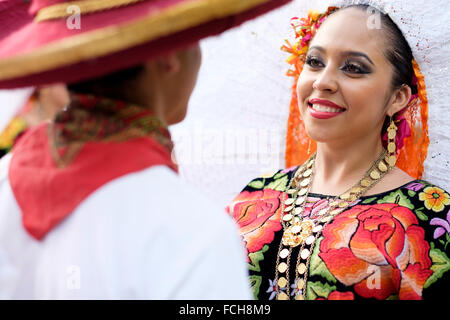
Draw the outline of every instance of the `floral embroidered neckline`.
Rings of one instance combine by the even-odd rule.
[[[424,180],[416,179],[417,180],[412,180],[400,186],[393,188],[389,190],[374,194],[361,196],[360,199],[369,199],[371,198],[383,196],[391,193],[394,192],[399,189],[405,189],[403,188],[414,190],[414,186],[416,183],[425,182]],[[335,197],[335,196],[316,193],[311,192],[310,194],[309,192],[309,196],[316,198],[331,198]]]

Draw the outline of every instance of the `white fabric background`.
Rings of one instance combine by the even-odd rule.
[[[279,50],[285,39],[294,35],[289,23],[293,16],[305,16],[309,9],[326,7],[327,1],[313,1],[297,0],[290,4],[215,38],[206,39],[202,43],[203,61],[197,85],[185,121],[171,128],[176,147],[176,155],[182,177],[202,190],[224,207],[252,178],[269,171],[284,167],[285,138],[291,92],[292,79],[284,75],[289,66],[285,61],[289,54]],[[446,0],[428,1],[382,1],[387,8],[399,8],[403,15],[396,17],[396,21],[402,19],[415,28],[403,30],[412,40],[419,39],[420,52],[416,58],[425,75],[430,109],[429,127],[430,145],[423,178],[450,191],[450,143],[447,104],[449,100],[450,75],[448,66],[450,62],[450,2]],[[226,140],[247,142],[245,149],[231,143],[226,145]]]

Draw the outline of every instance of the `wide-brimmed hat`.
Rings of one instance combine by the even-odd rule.
[[[208,36],[216,35],[291,1],[292,0],[81,0],[75,1],[53,0],[0,0],[0,88],[13,88],[40,85],[57,82],[71,83],[98,76],[136,65],[160,55],[181,49]]]

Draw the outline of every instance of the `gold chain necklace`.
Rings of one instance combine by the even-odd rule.
[[[275,275],[275,282],[278,300],[290,300],[289,266],[293,248],[300,246],[295,271],[296,277],[293,294],[296,300],[304,300],[306,293],[306,285],[308,274],[309,261],[316,242],[325,226],[332,221],[334,217],[343,211],[362,196],[395,166],[395,156],[388,147],[389,153],[384,149],[378,158],[365,174],[361,180],[342,194],[333,198],[326,207],[313,216],[303,219],[303,215],[314,175],[314,167],[316,154],[312,155],[306,162],[297,169],[288,187],[282,202],[282,215],[281,222],[284,230],[277,256]]]

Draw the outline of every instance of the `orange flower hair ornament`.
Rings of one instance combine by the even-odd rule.
[[[291,44],[287,39],[281,49],[291,54],[286,61],[294,68],[287,71],[287,75],[295,79],[292,89],[292,95],[288,122],[285,159],[287,167],[299,165],[306,161],[316,149],[316,143],[311,140],[307,134],[299,111],[296,88],[299,76],[303,69],[310,42],[321,25],[328,16],[340,8],[332,6],[328,8],[323,14],[310,9],[306,18],[295,17],[290,20],[295,32],[295,43]],[[428,104],[424,78],[416,61],[412,60],[414,72],[413,84],[417,85],[417,93],[412,96],[407,106],[393,117],[398,129],[396,138],[397,150],[397,166],[416,179],[421,179],[424,169],[423,164],[426,158],[429,142],[427,121],[428,117]],[[385,132],[380,135],[385,145]]]

